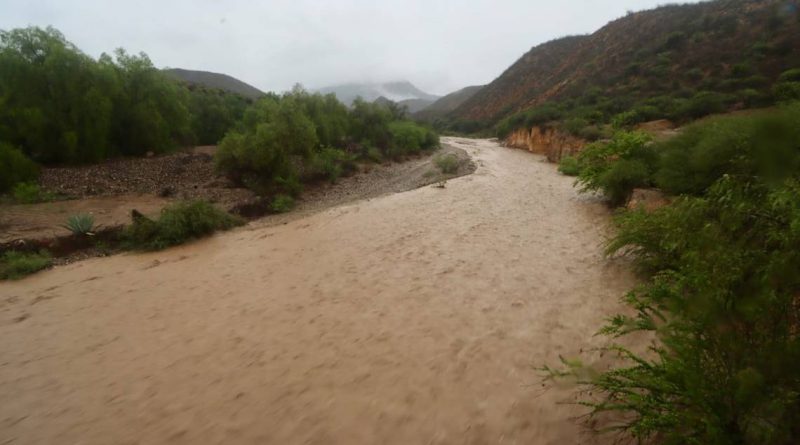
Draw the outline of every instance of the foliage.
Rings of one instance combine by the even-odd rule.
[[[158,220],[152,220],[142,217],[135,220],[132,225],[125,229],[125,238],[131,247],[147,250],[157,250],[184,243],[190,240],[207,236],[218,230],[226,230],[242,224],[242,220],[228,213],[218,209],[211,204],[203,201],[185,201],[173,204],[163,209]]]
[[[0,193],[10,190],[15,184],[35,180],[38,175],[38,166],[20,151],[7,144],[0,142]]]
[[[270,208],[273,212],[282,213],[288,212],[294,207],[295,203],[294,199],[288,195],[279,194],[273,198],[271,203]]]
[[[197,141],[206,144],[216,143],[241,116],[249,101],[238,95],[200,88],[190,89],[157,69],[145,54],[132,55],[119,48],[111,55],[103,53],[97,61],[83,53],[54,28],[29,27],[0,32],[0,142],[19,147],[26,156],[40,163],[72,163],[95,162],[117,155],[142,155],[148,152],[162,152]]]
[[[0,258],[0,280],[12,279],[10,280],[18,279],[49,267],[52,263],[51,257],[48,252],[44,251],[37,253],[26,253],[14,251],[6,251]]]
[[[436,147],[439,143],[438,135],[429,128],[405,119],[405,112],[400,108],[355,99],[352,109],[348,110],[331,95],[310,94],[297,85],[292,91],[281,96],[269,96],[258,101],[246,109],[240,122],[221,141],[216,157],[217,169],[237,182],[265,195],[282,194],[298,195],[301,182],[323,177],[333,182],[340,176],[355,170],[355,159],[360,154],[362,159],[379,162],[385,158],[394,158]]]
[[[460,165],[459,159],[453,154],[445,154],[447,155],[437,156],[434,160],[435,165],[439,168],[442,173],[447,174],[453,174],[457,172]]]
[[[675,161],[673,176],[679,175],[678,164],[694,165],[699,158],[718,158],[698,170],[684,170],[687,180],[673,183],[693,185],[687,188],[694,195],[684,195],[672,204],[649,213],[643,210],[625,211],[616,218],[618,233],[608,246],[609,253],[630,255],[649,279],[623,299],[634,311],[611,318],[601,332],[614,338],[642,330],[654,334],[658,340],[645,355],[614,345],[606,349],[620,358],[622,363],[608,370],[591,372],[578,362],[566,361],[561,369],[545,368],[550,376],[573,376],[591,395],[581,402],[593,409],[593,414],[620,412],[622,421],[613,427],[642,442],[653,440],[667,444],[791,444],[800,442],[800,385],[796,371],[800,365],[800,276],[796,273],[800,266],[800,170],[797,129],[800,116],[797,106],[750,116],[721,118],[700,124],[675,141],[671,150],[689,154],[685,161]]]
[[[778,102],[788,102],[800,100],[800,81],[793,82],[784,82],[776,84],[773,88],[772,93],[775,98]]]
[[[95,222],[93,214],[83,213],[79,214],[71,215],[67,220],[63,227],[70,231],[74,235],[79,236],[92,235],[95,228]]]
[[[724,116],[693,124],[686,128],[677,136],[659,144],[656,150],[661,153],[659,167],[654,176],[655,183],[662,189],[672,194],[701,194],[725,174],[756,175],[768,178],[784,176],[786,171],[790,171],[800,165],[800,154],[797,149],[797,142],[800,138],[800,106],[795,105],[783,108],[776,112],[770,111],[757,113],[747,116]]]
[[[316,176],[322,176],[334,184],[338,178],[344,173],[349,173],[356,170],[355,157],[342,150],[328,147],[326,147],[316,152],[311,161],[311,168]]]
[[[657,162],[657,156],[651,145],[649,136],[640,132],[632,132],[618,131],[609,142],[597,142],[589,145],[577,156],[578,171],[577,183],[581,185],[581,192],[601,190],[613,205],[625,204],[634,188],[649,185],[650,179]]]
[[[560,160],[558,170],[563,174],[569,176],[577,176],[580,172],[580,165],[576,157],[570,156],[565,156]]]
[[[12,194],[15,202],[23,204],[31,204],[51,201],[55,199],[54,195],[41,189],[38,184],[30,182],[20,182],[13,187]]]

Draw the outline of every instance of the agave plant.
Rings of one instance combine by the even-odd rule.
[[[94,218],[92,214],[84,213],[72,215],[68,218],[64,227],[75,235],[87,235],[91,236],[94,235],[93,230],[95,229]]]

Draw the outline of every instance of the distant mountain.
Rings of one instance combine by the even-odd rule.
[[[450,113],[450,118],[459,121],[475,121],[491,124],[509,115],[547,103],[563,103],[571,98],[587,104],[604,101],[613,106],[611,113],[637,101],[661,96],[678,95],[689,97],[698,91],[716,91],[731,94],[768,88],[781,72],[800,65],[800,11],[795,2],[780,0],[713,0],[696,3],[669,5],[631,14],[613,21],[590,35],[561,38],[533,47],[496,79]]]
[[[431,105],[435,102],[435,100],[427,99],[422,99],[416,98],[414,99],[409,99],[398,102],[398,104],[406,107],[411,114],[416,113],[425,109]]]
[[[477,86],[469,86],[444,96],[425,107],[412,112],[417,119],[431,121],[439,117],[444,116],[457,108],[484,87],[482,84]]]
[[[251,99],[256,99],[265,95],[262,91],[246,83],[228,75],[211,72],[173,68],[162,70],[167,74],[181,81],[191,84],[204,86],[210,88],[214,88],[238,94]]]
[[[408,99],[397,102],[389,99],[384,96],[380,96],[372,102],[376,104],[389,105],[396,105],[405,106],[409,114],[412,114],[421,110],[431,105],[435,101],[427,99]]]
[[[397,81],[399,82],[376,83],[352,83],[322,88],[317,91],[323,94],[327,94],[334,93],[339,100],[349,106],[356,97],[361,97],[368,102],[372,102],[382,96],[387,99],[399,103],[411,99],[423,99],[431,102],[437,100],[439,96],[427,93],[419,89],[408,81]]]

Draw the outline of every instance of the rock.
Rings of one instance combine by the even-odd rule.
[[[650,212],[670,204],[673,200],[658,189],[634,189],[631,197],[626,206],[629,209],[636,209],[641,208],[648,212]]]
[[[570,134],[558,130],[555,128],[538,126],[528,129],[519,129],[510,134],[503,142],[504,146],[515,148],[525,149],[533,153],[546,155],[549,162],[559,162],[562,157],[576,154],[584,148],[587,142]]]

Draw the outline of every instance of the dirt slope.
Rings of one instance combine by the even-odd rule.
[[[484,141],[448,139],[469,151],[479,166],[474,174],[449,181],[445,189],[428,187],[338,207],[278,226],[255,224],[193,244],[158,253],[114,256],[64,266],[17,282],[0,284],[0,443],[163,444],[485,444],[592,444],[570,418],[583,412],[574,406],[556,404],[570,394],[561,390],[541,391],[533,367],[599,344],[594,334],[602,319],[617,309],[617,297],[634,282],[624,267],[603,260],[600,246],[609,212],[600,204],[578,196],[567,179],[537,156]]]

